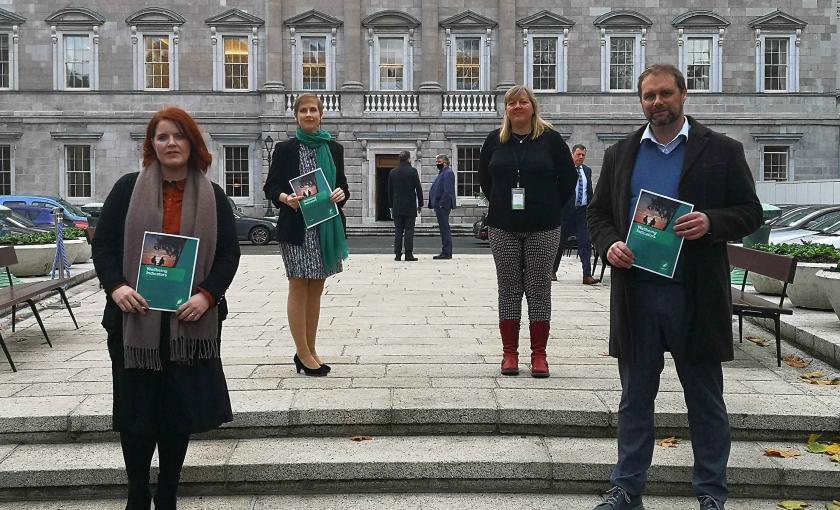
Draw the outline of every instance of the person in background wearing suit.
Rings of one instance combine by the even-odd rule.
[[[410,153],[406,151],[401,151],[398,156],[400,165],[390,171],[388,178],[388,198],[395,227],[395,236],[394,240],[395,260],[399,261],[401,257],[404,239],[405,261],[414,261],[419,260],[413,256],[413,239],[415,222],[422,209],[423,201],[422,189],[419,174],[416,169],[409,164]]]
[[[448,156],[439,153],[436,157],[436,163],[439,173],[432,185],[429,192],[429,208],[434,210],[438,221],[442,243],[442,249],[440,254],[433,257],[433,259],[452,259],[452,240],[449,219],[451,210],[455,208],[455,178]]]
[[[684,392],[694,459],[693,487],[702,510],[723,510],[728,495],[726,470],[731,444],[729,421],[723,394],[722,362],[734,359],[731,313],[730,276],[726,242],[739,239],[755,231],[762,224],[762,210],[741,143],[711,130],[682,112],[687,93],[685,78],[674,65],[656,64],[643,71],[638,79],[639,98],[648,123],[606,151],[600,178],[588,210],[588,226],[598,251],[612,267],[611,283],[609,353],[617,358],[622,391],[618,420],[618,461],[610,477],[613,486],[595,510],[630,510],[643,508],[642,497],[654,447],[654,405],[664,364],[664,351],[670,351]],[[641,188],[694,204],[694,211],[676,219],[673,229],[684,241],[673,279],[632,267],[635,255],[624,242]]]
[[[554,262],[552,280],[557,281],[557,273],[569,236],[574,234],[577,240],[578,252],[583,271],[583,284],[587,285],[598,284],[598,280],[592,277],[591,256],[591,242],[586,222],[586,215],[587,207],[593,196],[592,179],[592,169],[584,164],[587,152],[586,147],[580,143],[572,147],[572,157],[578,176],[574,196],[564,206],[562,213],[561,236],[557,253]]]

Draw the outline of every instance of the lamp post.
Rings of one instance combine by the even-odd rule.
[[[275,142],[270,135],[266,135],[263,140],[264,146],[265,151],[264,158],[270,168],[272,161],[272,157],[273,147]],[[272,201],[271,199],[267,199],[267,203],[264,216],[267,217],[273,216]]]

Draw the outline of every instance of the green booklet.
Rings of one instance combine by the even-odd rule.
[[[301,175],[289,181],[295,195],[301,197],[299,204],[307,229],[312,227],[339,215],[338,209],[335,203],[330,200],[331,191],[321,167]]]
[[[168,311],[175,311],[192,296],[192,292],[195,267],[199,242],[198,238],[146,231],[144,235],[136,291],[145,298],[151,310]]]
[[[679,200],[642,189],[637,201],[626,243],[635,256],[634,266],[669,278],[673,277],[684,239],[675,233],[674,224],[678,218],[693,211],[693,205]]]

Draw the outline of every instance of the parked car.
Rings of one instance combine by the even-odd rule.
[[[253,244],[258,245],[265,245],[272,241],[276,240],[276,220],[272,221],[271,219],[253,217],[245,215],[240,211],[235,209],[233,212],[235,218],[237,233],[237,237],[239,241],[249,241]]]
[[[835,211],[814,222],[807,224],[807,228],[803,229],[788,230],[780,232],[784,236],[777,236],[777,243],[810,243],[829,244],[834,246],[840,248],[840,211]]]
[[[7,231],[12,233],[27,234],[48,232],[50,229],[46,227],[41,227],[32,222],[27,218],[18,214],[10,208],[0,205],[0,225]]]
[[[815,220],[819,220],[824,215],[834,211],[840,210],[840,205],[824,205],[816,204],[796,207],[789,210],[782,215],[770,225],[774,230],[783,229],[792,229],[803,228],[808,223]]]
[[[85,213],[89,215],[89,222],[91,227],[95,227],[99,217],[101,213],[102,208],[104,204],[100,202],[90,202],[79,207]]]
[[[38,227],[51,228],[54,226],[54,217],[52,213],[53,209],[45,207],[28,205],[10,204],[8,208],[19,216],[27,219]],[[72,219],[63,218],[63,221],[66,226],[76,226]]]
[[[769,236],[769,242],[775,244],[789,242],[796,242],[794,240],[805,236],[809,236],[817,234],[840,219],[840,206],[825,206],[815,209],[805,209],[800,212],[802,216],[797,219],[785,222],[795,226],[779,227],[771,226],[772,229]],[[802,218],[807,218],[807,221],[803,221]]]
[[[58,208],[62,209],[64,217],[70,220],[76,228],[85,229],[89,228],[89,216],[74,205],[59,197],[51,196],[29,195],[0,195],[0,204],[9,207],[16,205],[24,205],[44,207],[49,209]]]

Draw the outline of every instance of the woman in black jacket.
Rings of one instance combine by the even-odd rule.
[[[550,124],[542,119],[533,93],[526,87],[517,85],[508,90],[504,97],[505,111],[502,126],[488,135],[481,149],[478,172],[481,189],[489,201],[487,219],[489,240],[497,271],[500,326],[503,348],[502,375],[518,375],[518,342],[523,292],[528,301],[531,347],[531,374],[535,377],[549,377],[546,351],[551,313],[551,272],[560,237],[561,208],[573,193],[577,176],[568,146]]]
[[[298,373],[314,376],[324,376],[331,370],[318,356],[315,345],[320,312],[320,302],[326,278],[342,271],[341,261],[348,256],[342,208],[350,195],[344,170],[343,147],[332,139],[330,133],[321,129],[320,124],[323,114],[323,105],[317,95],[307,93],[299,95],[294,104],[294,112],[298,125],[295,138],[277,144],[264,188],[266,198],[273,201],[278,210],[277,234],[289,284],[287,310],[290,329],[297,350],[293,358]],[[318,168],[322,168],[329,187],[329,199],[338,205],[339,216],[307,229],[304,223],[299,202],[304,197],[302,193],[296,195],[289,181]]]
[[[233,418],[220,356],[221,324],[228,312],[224,296],[237,270],[240,254],[233,214],[224,192],[205,175],[212,159],[194,120],[184,110],[169,107],[155,114],[149,123],[143,147],[144,170],[123,176],[114,186],[104,204],[93,243],[93,259],[96,272],[107,295],[102,324],[108,333],[107,342],[112,363],[113,385],[113,429],[119,431],[129,484],[127,510],[149,510],[151,501],[149,482],[151,458],[157,446],[160,464],[155,500],[155,510],[175,509],[179,478],[191,434],[208,431]],[[148,302],[136,290],[144,233],[148,231],[199,238],[192,296],[174,312],[150,311]]]

